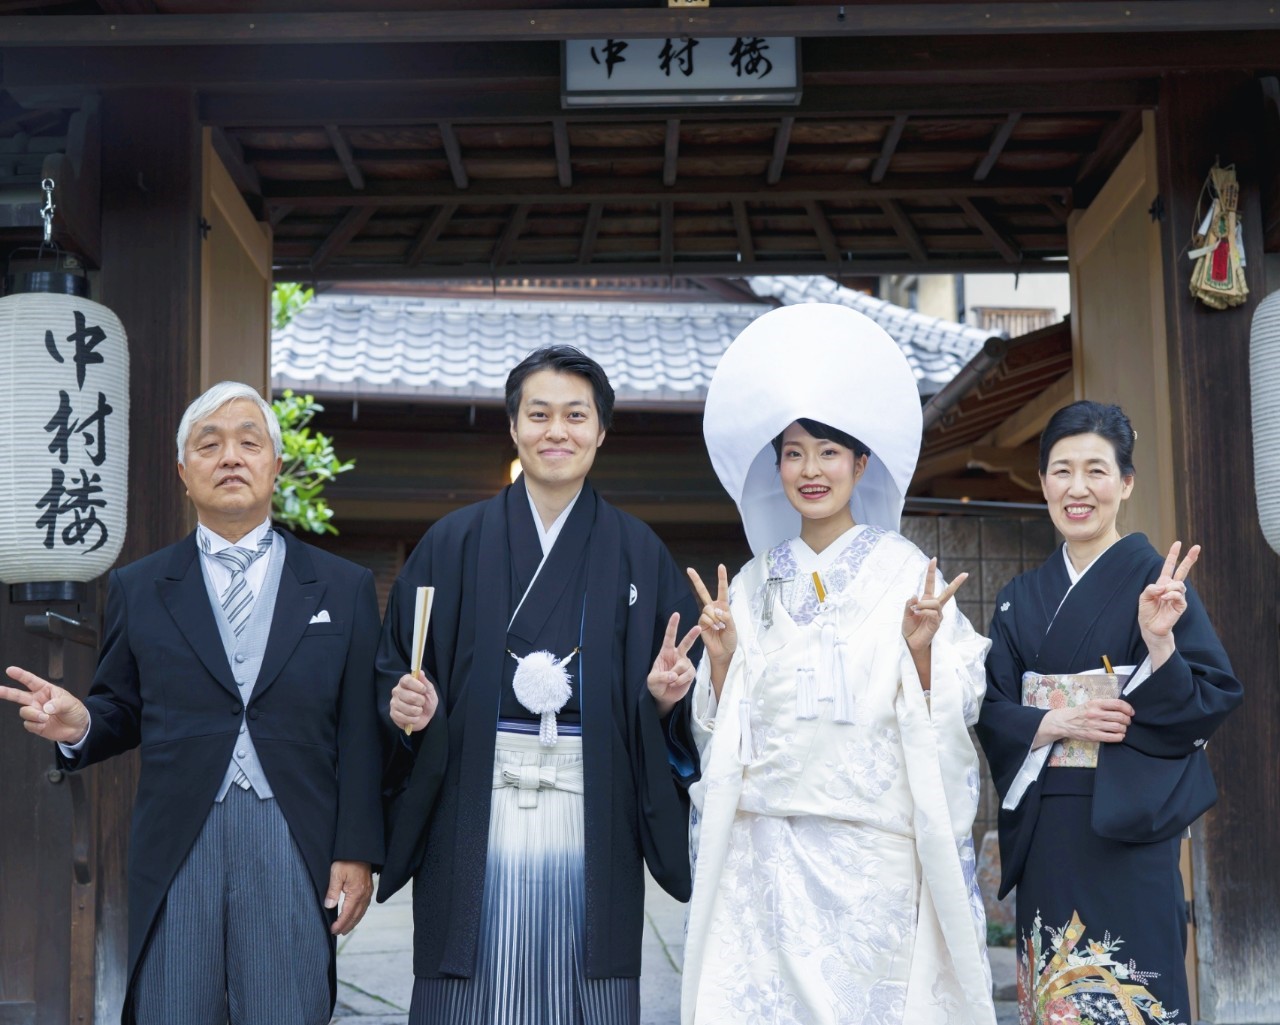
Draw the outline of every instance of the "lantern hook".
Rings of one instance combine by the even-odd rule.
[[[55,187],[55,181],[50,178],[44,178],[41,185],[45,195],[45,202],[40,211],[43,222],[43,244],[48,245],[52,242],[53,220],[56,207],[53,201],[53,194]]]

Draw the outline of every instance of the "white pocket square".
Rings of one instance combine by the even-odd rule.
[[[331,622],[330,616],[327,610],[322,610],[310,618],[310,624],[323,623],[327,623]]]

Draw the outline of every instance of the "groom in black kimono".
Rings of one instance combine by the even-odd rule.
[[[431,528],[406,563],[390,597],[378,658],[380,704],[391,725],[385,790],[391,815],[388,858],[380,881],[380,901],[414,878],[414,994],[410,1022],[637,1021],[645,864],[664,889],[683,902],[690,894],[686,788],[696,770],[682,700],[693,679],[696,626],[677,642],[680,624],[696,623],[698,607],[669,553],[648,527],[600,499],[586,479],[612,418],[613,391],[601,367],[574,347],[554,346],[535,351],[509,374],[505,401],[523,475],[492,499],[451,513]],[[551,824],[547,850],[526,849],[509,873],[523,880],[523,889],[497,890],[494,842],[504,778],[494,759],[507,737],[536,734],[542,717],[514,678],[523,658],[551,652],[569,674],[568,696],[555,715],[562,742],[545,753],[581,744],[581,768],[524,772],[519,782],[520,816],[545,814],[564,795],[536,794],[538,787],[576,792],[576,825]],[[536,899],[523,896],[560,855],[555,846],[581,829],[568,882]],[[421,675],[411,676],[415,587],[436,588]],[[493,935],[510,934],[496,954]]]

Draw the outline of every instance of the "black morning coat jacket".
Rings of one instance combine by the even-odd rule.
[[[133,992],[139,958],[172,880],[206,820],[227,769],[242,722],[246,723],[264,772],[310,874],[320,907],[334,860],[382,863],[384,835],[379,795],[380,759],[379,729],[374,696],[374,661],[378,638],[377,598],[370,571],[283,534],[286,550],[266,651],[245,715],[205,583],[194,535],[109,574],[103,647],[86,703],[92,719],[87,742],[73,761],[58,756],[65,768],[81,768],[138,746],[142,758],[129,849],[129,985],[122,1021],[134,1021]],[[329,613],[328,622],[310,622],[322,610]],[[320,908],[327,922],[337,915]],[[335,991],[331,956],[331,999]]]

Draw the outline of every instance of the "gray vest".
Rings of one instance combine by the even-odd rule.
[[[224,648],[242,700],[243,713],[237,741],[216,798],[220,803],[225,797],[237,772],[242,770],[260,799],[273,798],[273,793],[262,769],[247,726],[247,711],[266,648],[285,556],[285,541],[277,534],[273,534],[273,544],[266,557],[268,561],[266,574],[260,591],[256,593],[249,619],[238,638],[234,635],[224,613],[218,596],[202,561],[202,571]]]

